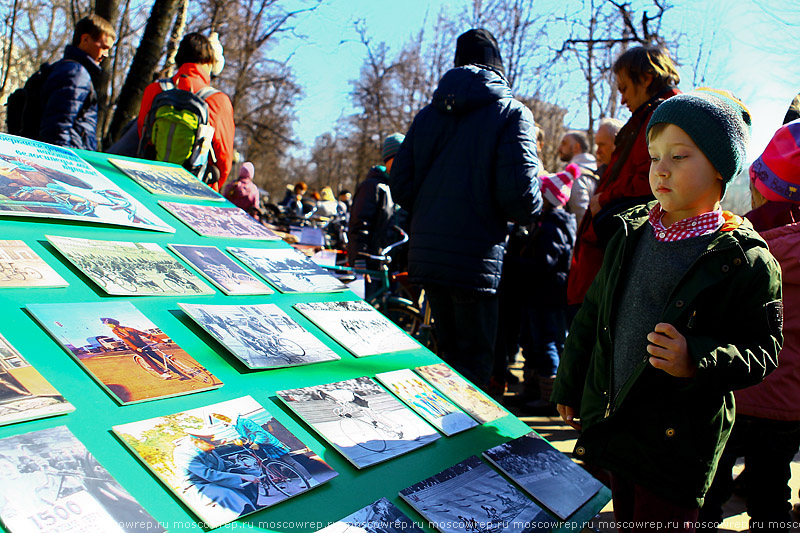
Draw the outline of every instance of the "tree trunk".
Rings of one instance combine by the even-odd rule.
[[[163,47],[181,0],[155,0],[139,46],[133,59],[125,82],[120,91],[120,96],[104,145],[108,146],[118,139],[124,128],[137,115],[143,92],[146,86],[151,82],[153,75],[157,70]]]
[[[108,124],[107,116],[110,111],[109,87],[111,78],[113,74],[110,70],[110,66],[112,63],[112,58],[106,58],[102,69],[96,83],[96,88],[98,100],[98,119],[97,123],[100,128],[98,132],[100,140],[100,148],[102,151],[105,134],[102,127]],[[95,7],[95,13],[109,21],[115,27],[119,11],[119,0],[96,0]]]
[[[167,43],[165,58],[162,69],[165,76],[172,75],[175,64],[175,58],[180,42],[184,35],[186,28],[186,21],[188,13],[188,0],[179,0],[180,4],[177,11],[177,15]]]

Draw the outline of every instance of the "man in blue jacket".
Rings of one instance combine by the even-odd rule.
[[[496,40],[486,29],[471,29],[457,39],[455,66],[441,78],[430,104],[418,113],[395,158],[390,177],[391,192],[396,202],[410,212],[409,273],[412,282],[422,283],[428,296],[438,336],[441,357],[474,383],[486,388],[491,373],[498,320],[497,288],[500,280],[508,220],[527,225],[540,212],[542,201],[536,177],[539,166],[536,149],[534,121],[530,110],[512,97]]]
[[[93,150],[97,150],[97,135],[98,99],[94,85],[101,72],[100,62],[107,56],[116,39],[116,34],[112,25],[102,17],[92,14],[77,22],[73,37],[72,44],[66,46],[63,59],[56,63],[42,88],[41,97],[43,109],[38,140],[65,147]]]

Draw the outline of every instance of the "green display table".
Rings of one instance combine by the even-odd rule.
[[[103,240],[154,242],[166,249],[167,243],[215,245],[221,249],[233,245],[253,247],[285,247],[285,243],[200,237],[157,204],[158,199],[175,200],[150,194],[111,165],[104,154],[79,151],[79,155],[177,230],[174,234],[44,218],[0,217],[2,239],[22,239],[70,284],[66,288],[0,289],[0,307],[3,318],[0,331],[76,408],[73,414],[0,427],[0,438],[65,424],[86,446],[102,465],[169,531],[201,530],[195,518],[111,433],[112,426],[173,413],[250,394],[336,470],[340,475],[318,488],[219,528],[223,530],[292,531],[316,531],[385,495],[412,519],[420,523],[425,521],[397,496],[398,491],[470,456],[529,432],[531,428],[512,415],[447,438],[443,436],[431,445],[363,470],[357,470],[274,398],[277,390],[314,385],[440,362],[436,356],[424,348],[357,359],[291,307],[294,303],[357,298],[352,294],[274,294],[266,296],[226,296],[218,290],[214,295],[179,298],[151,296],[126,298],[176,342],[225,383],[217,390],[120,407],[24,310],[27,304],[96,302],[121,298],[107,295],[51,247],[43,236],[52,235]],[[275,303],[340,355],[342,360],[306,366],[262,371],[250,371],[179,310],[178,302],[217,304]],[[591,519],[610,498],[604,488],[561,529],[579,530],[583,522]],[[198,201],[176,200],[187,203],[204,204]]]

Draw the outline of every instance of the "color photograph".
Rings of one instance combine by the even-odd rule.
[[[415,371],[447,397],[481,424],[493,421],[509,414],[492,400],[468,381],[456,373],[444,363],[440,363],[415,368]]]
[[[64,279],[24,242],[20,240],[0,240],[0,288],[39,287],[65,287],[69,284]]]
[[[296,309],[355,356],[361,357],[405,350],[412,350],[422,348],[417,342],[386,317],[365,301],[355,301],[329,302],[314,302],[294,304]]]
[[[201,200],[224,201],[223,197],[202,182],[195,176],[182,167],[171,165],[167,163],[148,163],[141,161],[133,161],[110,158],[108,161],[141,186],[151,193],[191,199]]]
[[[534,531],[549,531],[555,521],[529,498],[507,482],[495,471],[474,455],[467,459],[431,477],[400,491],[400,497],[411,506],[442,533],[462,533],[467,531],[499,533],[504,532],[524,533]]]
[[[141,203],[125,192],[69,149],[0,133],[0,215],[11,216],[56,218],[134,227],[158,231],[174,233],[174,229],[145,208]]]
[[[159,201],[160,205],[198,234],[202,236],[258,240],[281,240],[277,235],[256,221],[240,208],[236,207],[223,207],[194,205],[163,201]]]
[[[10,533],[44,532],[49,533],[74,532],[130,533],[166,531],[111,475],[70,431],[65,425],[0,439],[0,518]]]
[[[272,506],[327,482],[339,474],[250,396],[239,398],[161,417],[115,426],[113,431],[157,477],[205,523],[215,528],[264,508]]]
[[[82,303],[30,304],[26,309],[75,360],[121,405],[188,394],[218,388],[223,383],[187,353],[129,302],[113,301],[110,302]]]
[[[446,436],[450,436],[478,425],[476,421],[439,393],[410,369],[401,369],[395,371],[380,373],[375,376],[377,380],[417,413]]]
[[[73,411],[75,408],[10,344],[6,338],[0,335],[0,426],[13,423],[63,414]]]
[[[227,295],[261,295],[275,293],[272,289],[251,274],[246,271],[216,247],[212,246],[167,244],[168,248],[190,264],[193,268]]]
[[[434,429],[368,377],[363,377],[345,381],[277,392],[278,397],[302,419],[332,445],[355,466],[360,469],[391,459],[437,440],[440,436]]]
[[[601,489],[603,485],[585,470],[575,463],[568,457],[551,446],[548,442],[532,431],[518,438],[483,452],[484,457],[561,519],[567,519]]]
[[[283,293],[308,292],[337,292],[348,288],[323,268],[311,261],[305,256],[290,248],[280,248],[270,249],[227,247],[230,253]]]
[[[250,369],[263,369],[295,366],[337,360],[339,356],[274,304],[242,305],[215,305],[178,303],[181,309]]]
[[[99,286],[102,290],[111,295],[132,296],[187,296],[213,294],[215,291],[159,246],[154,243],[107,241],[45,235],[46,239],[76,267]]]

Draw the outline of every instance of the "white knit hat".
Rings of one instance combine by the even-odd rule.
[[[225,62],[222,45],[219,40],[219,36],[217,32],[212,32],[209,36],[209,40],[214,51],[214,61],[211,73],[214,76],[218,76],[224,68]]]

